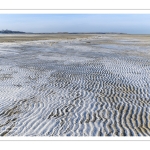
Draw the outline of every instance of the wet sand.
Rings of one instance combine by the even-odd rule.
[[[3,136],[150,136],[150,41],[150,36],[146,35],[127,35],[113,34],[79,35],[74,35],[8,35],[6,36],[0,35],[0,135]]]
[[[66,39],[70,39],[83,38],[87,38],[92,36],[94,35],[88,34],[0,34],[0,43],[5,42],[13,42],[28,41],[46,40],[51,40]]]

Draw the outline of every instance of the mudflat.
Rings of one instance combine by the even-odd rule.
[[[74,34],[26,35],[0,35],[0,135],[3,136],[150,136],[150,41],[150,35],[144,35],[110,34]]]
[[[92,35],[90,34],[0,34],[0,42],[14,42],[25,41],[29,41],[44,40],[48,40],[63,39],[72,39],[81,38],[85,38],[93,36],[93,33]]]

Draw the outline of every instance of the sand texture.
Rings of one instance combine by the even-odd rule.
[[[44,38],[44,35],[39,35],[35,37],[27,35],[21,40],[21,35],[13,36],[14,35],[0,36],[0,136],[149,136],[150,134],[150,36],[142,35],[134,35],[101,34],[97,35],[55,35],[55,38],[47,37]]]

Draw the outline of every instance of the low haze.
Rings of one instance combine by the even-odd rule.
[[[32,32],[36,33],[40,33],[45,32],[45,33],[52,32],[117,32],[135,34],[150,34],[150,15],[148,14],[135,14],[137,15],[131,14],[79,14],[29,14],[0,14],[0,30],[4,30],[6,29],[16,31]]]

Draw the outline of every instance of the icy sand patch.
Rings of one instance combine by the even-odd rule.
[[[150,136],[150,123],[149,119],[150,115],[150,62],[148,54],[150,45],[146,39],[142,40],[130,37],[130,38],[119,35],[96,35],[89,38],[83,38],[63,40],[48,40],[8,43],[1,43],[0,46],[0,135],[5,136],[90,136]]]

